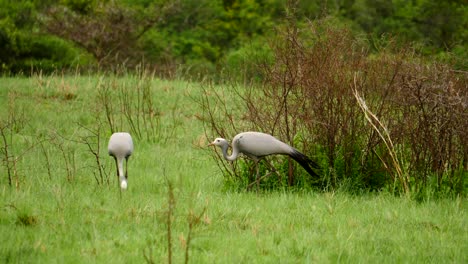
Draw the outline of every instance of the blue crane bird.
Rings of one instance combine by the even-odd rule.
[[[217,138],[208,146],[217,146],[221,148],[224,158],[229,161],[233,161],[236,160],[240,153],[245,155],[253,160],[255,164],[257,185],[259,184],[259,171],[258,162],[265,156],[277,154],[289,156],[297,162],[313,177],[318,177],[317,173],[312,168],[318,168],[317,164],[308,157],[296,149],[268,134],[257,132],[242,132],[235,136],[232,141],[232,152],[229,157],[228,154],[229,142],[223,138]]]
[[[117,171],[117,175],[119,179],[119,185],[122,191],[123,190],[127,189],[128,171],[127,172],[128,164],[128,158],[132,155],[134,148],[132,138],[130,134],[125,132],[116,132],[111,135],[108,146],[108,152],[110,156],[114,157],[116,163]],[[125,168],[125,173],[123,166],[124,160],[126,161]]]

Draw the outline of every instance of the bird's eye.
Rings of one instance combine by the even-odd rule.
[[[220,142],[219,138],[217,141],[218,142]]]

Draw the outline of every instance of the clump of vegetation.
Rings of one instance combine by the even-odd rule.
[[[38,221],[36,217],[35,216],[25,215],[20,215],[19,214],[17,223],[20,225],[27,226],[32,226],[36,225]]]
[[[388,189],[395,191],[420,193],[427,188],[440,192],[462,193],[466,174],[468,145],[465,136],[468,132],[468,120],[466,115],[467,89],[467,75],[453,70],[449,65],[426,61],[409,49],[403,49],[389,45],[381,49],[378,54],[373,54],[367,44],[353,35],[348,29],[331,25],[333,21],[325,20],[299,27],[294,18],[290,17],[287,26],[279,29],[271,45],[274,55],[274,61],[258,62],[257,66],[264,77],[261,83],[256,82],[249,86],[246,91],[233,87],[236,103],[240,109],[246,109],[246,113],[240,120],[233,117],[232,103],[224,96],[207,88],[202,106],[205,110],[208,136],[219,135],[229,138],[242,130],[256,130],[269,133],[315,157],[322,167],[322,180],[318,182],[311,180],[305,173],[293,171],[293,163],[289,160],[280,159],[275,161],[280,169],[278,177],[270,177],[263,187],[274,188],[283,186],[312,187],[323,189],[377,190]],[[230,177],[242,185],[246,183],[245,176],[250,166],[225,164],[220,157],[215,157]],[[372,119],[367,118],[369,114],[374,115]]]
[[[19,212],[17,213],[17,217],[16,224],[19,225],[29,227],[37,225],[39,221],[37,216],[31,214],[27,212]]]

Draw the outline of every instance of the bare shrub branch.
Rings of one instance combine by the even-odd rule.
[[[350,30],[334,25],[332,20],[324,19],[299,27],[295,22],[292,7],[287,26],[277,29],[270,45],[274,55],[273,60],[258,61],[257,66],[263,81],[241,88],[235,86],[227,94],[207,85],[200,105],[204,111],[205,133],[207,137],[233,135],[246,129],[253,129],[272,134],[291,145],[316,158],[323,171],[321,182],[308,182],[308,184],[323,189],[335,189],[344,184],[351,184],[353,189],[363,189],[380,190],[385,188],[406,193],[419,192],[427,188],[442,190],[446,187],[450,190],[459,193],[463,190],[463,178],[466,174],[468,151],[468,118],[466,109],[468,104],[468,76],[465,72],[453,71],[450,66],[434,62],[429,63],[418,56],[411,47],[401,48],[395,46],[391,41],[376,54],[371,54],[366,42],[353,36]],[[239,162],[227,165],[219,153],[212,152],[226,178],[245,183],[245,175],[249,175],[248,168]],[[287,173],[287,185],[294,186],[300,177],[300,171],[294,171],[291,163],[286,160],[287,168],[279,173]],[[398,182],[401,188],[394,190],[393,182]]]
[[[102,125],[98,117],[94,123],[96,128],[88,128],[84,126],[79,124],[80,127],[88,132],[88,135],[80,136],[80,143],[86,145],[88,150],[94,158],[95,164],[93,171],[93,174],[97,184],[99,185],[110,184],[110,172],[102,160],[101,147],[103,145],[102,130]]]

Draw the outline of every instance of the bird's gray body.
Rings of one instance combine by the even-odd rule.
[[[112,134],[109,141],[108,148],[109,155],[116,157],[118,159],[123,159],[129,157],[133,152],[134,148],[132,139],[129,133],[123,132],[119,132]]]
[[[233,152],[237,150],[241,153],[245,154],[251,158],[256,159],[269,155],[276,154],[280,154],[289,155],[293,150],[293,148],[283,142],[268,134],[263,133],[259,132],[244,132],[235,136],[232,142]]]
[[[233,138],[232,145],[232,152],[230,156],[226,155],[229,145],[228,141],[222,138],[217,138],[209,145],[214,145],[219,147],[222,149],[223,155],[226,160],[233,161],[237,158],[240,153],[242,153],[255,161],[257,168],[257,179],[258,177],[258,163],[261,158],[265,156],[277,154],[288,155],[298,162],[311,176],[318,176],[312,169],[312,167],[317,168],[317,164],[296,149],[268,134],[249,131],[251,132],[243,132],[238,134]]]
[[[134,148],[132,138],[130,134],[125,132],[117,132],[112,134],[109,140],[108,151],[109,155],[114,157],[116,161],[117,172],[121,189],[127,189],[127,170],[124,171],[123,164],[125,159],[128,164],[128,159],[133,152]]]

